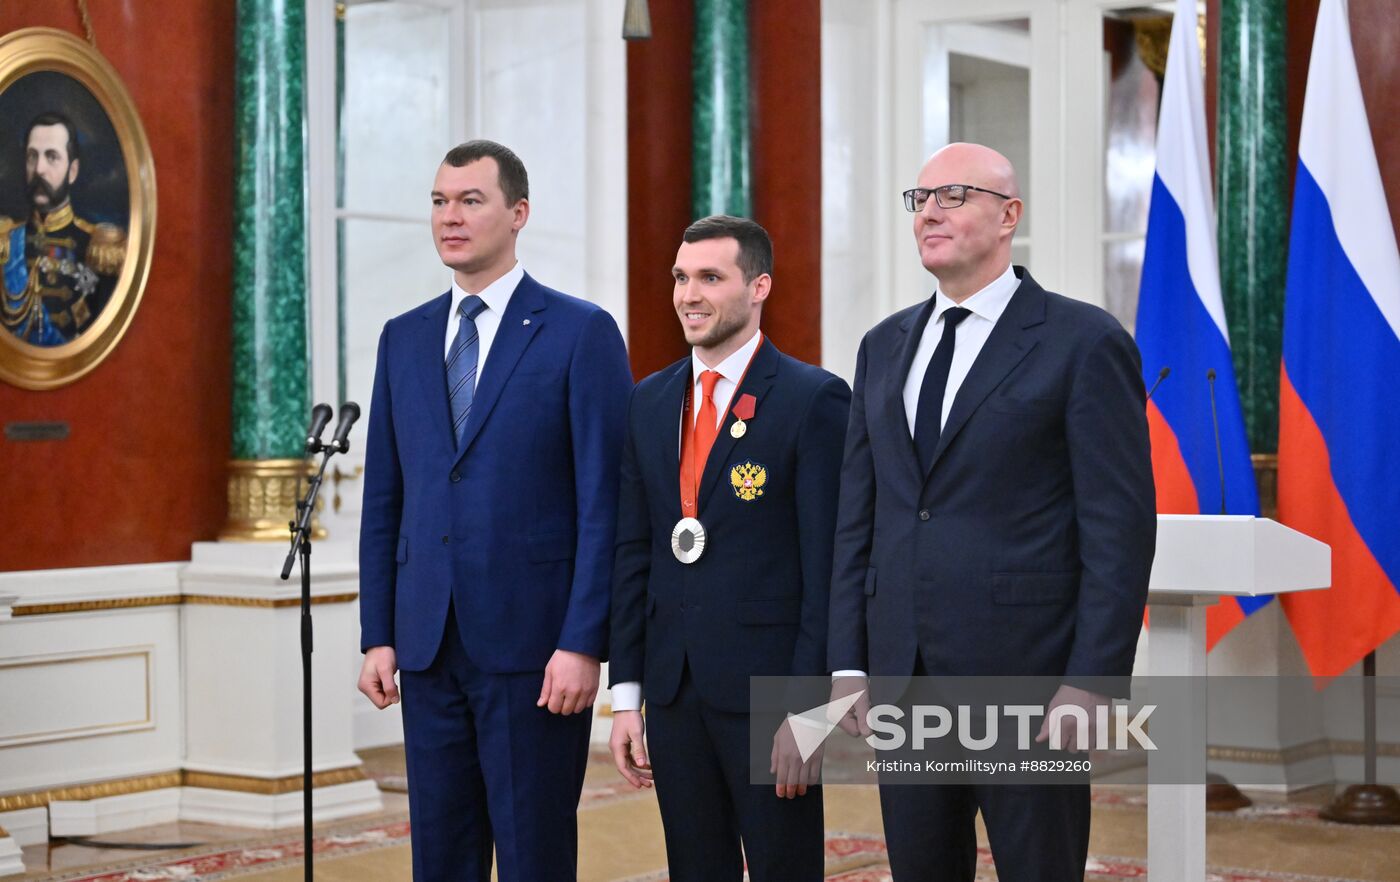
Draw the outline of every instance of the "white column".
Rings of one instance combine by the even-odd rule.
[[[6,834],[3,828],[0,828],[0,877],[22,874],[25,870],[20,849],[13,838]]]
[[[1148,784],[1148,878],[1172,880],[1176,882],[1205,882],[1205,783],[1196,784]],[[1152,594],[1149,600],[1150,622],[1148,673],[1154,677],[1205,677],[1207,671],[1205,643],[1207,607],[1217,601],[1214,597]],[[1205,718],[1196,719],[1164,717],[1153,721],[1153,736],[1165,743],[1178,743],[1183,736],[1204,756],[1206,724]],[[1149,782],[1153,776],[1153,754],[1149,753]]]
[[[301,824],[302,720],[302,684],[300,643],[300,582],[296,569],[287,583],[277,577],[287,550],[281,543],[196,543],[192,561],[183,574],[184,664],[187,714],[185,775],[180,818],[263,828],[294,826]],[[383,804],[374,782],[363,778],[360,761],[353,751],[353,704],[358,695],[348,676],[358,652],[358,624],[353,601],[359,583],[350,543],[329,541],[316,544],[311,557],[314,641],[312,660],[313,773],[329,775],[332,782],[314,789],[314,818],[318,821],[381,810]],[[295,789],[281,794],[280,790],[288,779],[296,779]]]

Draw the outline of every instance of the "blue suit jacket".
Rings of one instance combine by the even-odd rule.
[[[362,647],[395,646],[400,669],[425,670],[439,649],[450,599],[468,657],[491,674],[542,670],[556,649],[605,656],[617,501],[617,473],[631,376],[621,335],[610,315],[599,307],[542,286],[527,274],[513,293],[481,370],[473,405],[460,446],[452,433],[443,354],[451,292],[389,321],[381,334],[368,432],[360,554]]]
[[[894,314],[869,332],[860,346],[844,460],[831,596],[830,666],[896,678],[910,674],[918,650],[930,675],[1120,677],[1130,674],[1142,619],[1155,543],[1155,499],[1138,350],[1128,333],[1102,309],[1045,291],[1019,266],[1020,284],[957,393],[928,472],[920,467],[906,420],[902,389],[932,308],[932,299]]]
[[[667,705],[675,698],[687,660],[699,695],[720,710],[748,713],[750,676],[824,675],[831,560],[842,445],[850,398],[849,386],[837,376],[784,355],[765,339],[734,398],[752,393],[757,407],[742,439],[732,437],[733,413],[726,417],[706,463],[698,497],[698,516],[709,536],[706,551],[694,565],[678,563],[669,547],[672,528],[682,516],[679,489],[679,427],[685,392],[692,381],[690,357],[642,381],[632,395],[622,469],[610,676],[612,683],[642,681],[647,703]],[[746,500],[734,484],[733,469],[746,463],[764,468],[763,494]]]

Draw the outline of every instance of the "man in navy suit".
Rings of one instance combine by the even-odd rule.
[[[622,337],[604,310],[545,287],[525,273],[515,258],[516,239],[530,215],[525,167],[512,151],[491,141],[472,141],[450,150],[437,172],[432,194],[432,233],[442,261],[454,271],[451,290],[387,323],[380,340],[368,434],[361,539],[362,690],[380,709],[400,700],[393,675],[400,670],[415,880],[489,881],[494,847],[502,882],[574,879],[577,853],[576,809],[584,775],[592,708],[606,646],[620,450],[631,377]]]
[[[619,771],[634,787],[651,786],[652,764],[672,882],[739,882],[746,858],[753,882],[823,878],[823,816],[816,756],[803,763],[787,723],[778,728],[769,757],[776,786],[749,783],[749,678],[755,676],[824,676],[831,558],[842,444],[849,406],[849,388],[841,378],[782,354],[759,330],[762,307],[771,287],[772,247],[766,231],[751,220],[718,216],[698,220],[685,231],[674,266],[674,304],[692,354],[638,384],[630,405],[623,458],[613,602],[610,670],[614,714],[611,747]],[[643,686],[649,727],[644,743]]]
[[[937,280],[935,295],[893,315],[868,332],[859,350],[843,467],[831,597],[830,655],[834,697],[865,689],[865,676],[1016,676],[1054,678],[1049,707],[1071,704],[1093,711],[1110,699],[1072,684],[1079,678],[1126,678],[1131,674],[1155,544],[1155,505],[1139,354],[1129,334],[1104,310],[1043,290],[1024,268],[1011,266],[1010,245],[1023,208],[1014,171],[1005,157],[981,145],[951,144],[932,156],[905,197],[923,265]],[[881,786],[881,804],[894,879],[972,881],[976,863],[975,816],[981,810],[1002,882],[1062,882],[1083,879],[1088,846],[1089,787],[1082,784],[1033,787],[983,785]],[[869,735],[867,692],[841,725],[850,734]],[[1076,744],[1073,717],[1064,717],[1063,744]]]

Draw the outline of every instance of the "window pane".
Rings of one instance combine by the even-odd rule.
[[[451,283],[451,272],[443,265],[434,248],[428,223],[416,224],[351,219],[343,222],[345,246],[342,276],[345,288],[345,332],[344,351],[346,378],[345,397],[367,407],[371,394],[379,334],[387,320],[447,290]]]
[[[448,61],[449,14],[445,9],[387,0],[380,2],[351,5],[346,11],[344,51],[344,104],[340,123],[345,155],[344,207],[355,210],[428,218],[432,176],[450,144]]]
[[[950,142],[964,141],[986,144],[1006,155],[1018,172],[1023,193],[1029,186],[1030,154],[1030,24],[1026,18],[1000,21],[927,25],[925,30],[923,100],[923,152],[926,157]],[[1020,223],[1019,236],[1031,236],[1029,211]],[[993,198],[982,195],[969,198]]]
[[[1128,11],[1104,20],[1104,42],[1107,104],[1106,115],[1104,231],[1112,233],[1141,233],[1145,231],[1155,165],[1156,124],[1160,94],[1160,76],[1144,63],[1142,48],[1146,45],[1154,63],[1158,63],[1152,48],[1169,33],[1171,17],[1152,11]]]
[[[1130,331],[1134,330],[1149,208],[1155,172],[1155,143],[1161,88],[1172,16],[1147,6],[1107,12],[1103,21],[1103,42],[1105,89],[1103,234],[1103,278],[1105,307]]]
[[[1135,329],[1135,320],[1145,246],[1145,238],[1134,238],[1129,240],[1109,242],[1104,247],[1104,268],[1105,308],[1112,314],[1132,333]]]

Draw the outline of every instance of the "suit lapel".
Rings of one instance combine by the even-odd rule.
[[[905,384],[927,325],[932,318],[934,298],[930,296],[919,309],[908,316],[898,325],[904,337],[898,343],[896,368],[887,379],[887,386],[883,393],[887,426],[891,439],[900,459],[914,476],[921,476],[916,448],[909,430],[903,395]]]
[[[669,510],[679,519],[681,510],[679,482],[679,469],[680,465],[679,444],[686,390],[690,382],[690,359],[688,355],[683,362],[673,368],[671,374],[662,385],[659,398],[652,409],[653,416],[647,425],[662,427],[661,431],[648,433],[652,443],[660,446],[654,452],[666,478],[660,483],[667,488],[665,496]]]
[[[463,438],[456,451],[458,461],[465,455],[497,402],[508,379],[526,348],[544,322],[537,314],[545,311],[547,305],[540,286],[526,273],[513,293],[504,313],[482,368],[470,413],[464,428]]]
[[[731,399],[731,407],[721,425],[717,436],[707,459],[697,500],[697,511],[702,511],[714,489],[738,440],[729,431],[736,420],[732,412],[732,407],[744,393],[753,395],[756,400],[755,420],[761,419],[761,413],[756,406],[762,404],[764,396],[773,384],[780,365],[779,350],[765,337],[755,355],[741,386],[735,389]]]
[[[450,290],[431,303],[430,308],[422,314],[423,320],[415,330],[410,352],[418,353],[412,359],[425,402],[425,411],[432,426],[430,437],[450,454],[455,443],[453,433],[445,371],[444,345],[449,312],[451,307],[452,295]]]
[[[1021,283],[978,355],[957,393],[941,434],[925,479],[931,474],[944,452],[977,409],[989,395],[1038,343],[1038,338],[1027,330],[1045,321],[1045,294],[1026,272]]]

